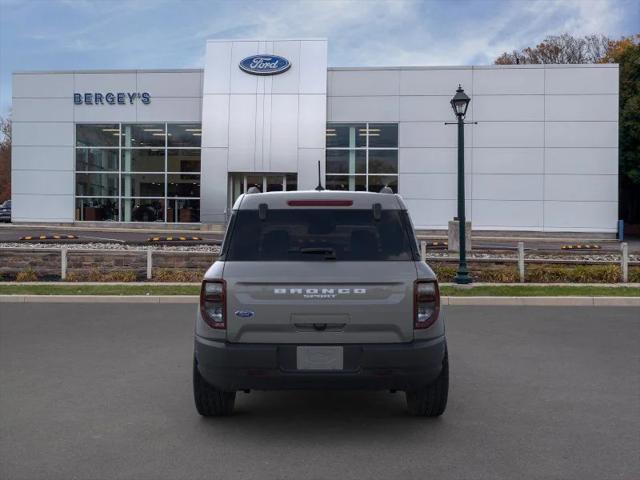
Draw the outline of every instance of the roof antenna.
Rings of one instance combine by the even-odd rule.
[[[321,179],[321,165],[319,160],[318,162],[318,184],[316,188],[314,189],[317,191],[322,191],[326,189],[322,186]]]

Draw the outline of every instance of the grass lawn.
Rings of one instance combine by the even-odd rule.
[[[9,285],[0,283],[0,295],[14,294],[19,295],[199,295],[200,288],[199,285],[142,285],[138,284],[130,285],[111,285],[107,284],[97,285],[56,285],[55,283],[44,285]]]
[[[476,286],[469,289],[446,286],[441,287],[440,291],[442,296],[608,296],[635,297],[640,296],[640,288],[636,287],[611,287],[592,285],[594,286],[537,286],[515,285],[484,286]]]
[[[53,283],[45,285],[13,285],[0,283],[0,295],[143,295],[199,295],[199,285],[143,285],[139,284],[125,285],[57,285]],[[441,287],[441,295],[446,296],[631,296],[635,297],[640,296],[640,288],[634,287],[577,286],[538,286],[512,285],[488,286],[484,285],[470,288],[459,288],[448,286]]]

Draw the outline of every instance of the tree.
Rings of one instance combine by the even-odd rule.
[[[534,48],[528,47],[519,51],[515,50],[510,53],[506,52],[496,59],[494,63],[499,65],[520,64],[579,64],[598,63],[606,56],[611,40],[603,35],[592,35],[581,38],[574,37],[568,34],[556,36],[548,36]]]
[[[640,223],[640,33],[634,36],[626,37],[616,41],[610,41],[608,47],[606,55],[602,58],[602,63],[618,63],[620,67],[619,116],[619,146],[620,178],[620,210],[621,218],[630,223],[636,224]]]
[[[11,119],[0,117],[0,202],[10,199],[11,195]]]
[[[594,35],[577,38],[567,34],[557,36],[549,36],[534,48],[526,48],[504,53],[495,60],[495,64],[503,65],[514,64],[597,63],[618,63],[620,70],[619,99],[619,133],[620,217],[628,223],[640,224],[640,34],[613,40],[603,36]]]

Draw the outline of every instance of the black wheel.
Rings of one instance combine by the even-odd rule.
[[[407,409],[410,414],[416,416],[436,417],[442,415],[446,408],[448,396],[449,377],[448,355],[446,349],[441,372],[435,381],[421,390],[406,392]]]
[[[194,357],[193,368],[193,381],[194,397],[196,408],[199,414],[206,417],[217,416],[227,416],[232,414],[236,396],[236,392],[225,392],[217,389],[205,381],[199,372]]]

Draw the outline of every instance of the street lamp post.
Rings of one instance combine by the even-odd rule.
[[[455,284],[468,284],[472,283],[472,278],[469,274],[466,261],[466,227],[465,204],[464,143],[464,119],[470,100],[460,85],[450,102],[457,118],[458,138],[458,214],[459,236],[459,264],[457,272],[454,278]]]

